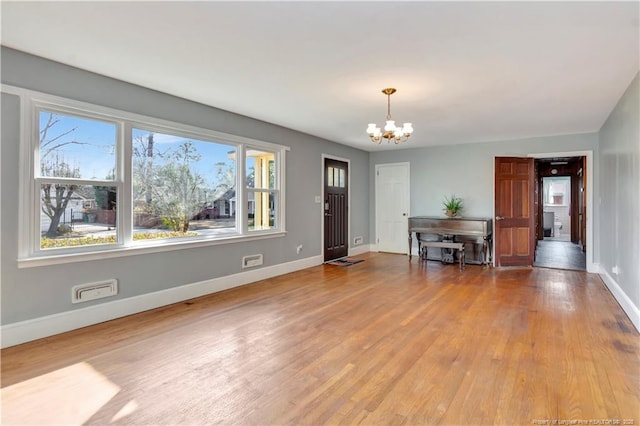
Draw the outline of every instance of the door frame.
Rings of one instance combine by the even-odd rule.
[[[394,166],[405,166],[406,168],[408,180],[406,190],[407,210],[407,231],[408,229],[408,219],[411,215],[410,211],[411,203],[411,183],[410,162],[398,162],[394,163],[386,163],[376,164],[374,170],[374,194],[375,200],[374,204],[375,224],[375,237],[374,243],[372,246],[372,250],[377,252],[378,250],[379,223],[378,216],[379,202],[377,180],[378,171],[381,167]],[[408,230],[406,236],[408,239]]]
[[[324,263],[324,250],[325,246],[324,229],[324,224],[325,220],[324,213],[324,207],[325,193],[324,189],[325,175],[325,160],[327,159],[339,161],[347,163],[347,231],[347,239],[348,244],[347,253],[349,256],[352,247],[351,234],[351,163],[349,159],[328,154],[321,154],[321,165],[320,196],[321,198],[319,202],[320,222],[320,251]]]
[[[599,269],[594,262],[594,246],[595,248],[593,221],[594,220],[593,211],[594,170],[593,167],[593,150],[587,150],[585,151],[551,152],[543,153],[528,154],[527,157],[536,158],[567,157],[578,157],[582,156],[586,157],[586,176],[586,195],[587,199],[586,208],[586,238],[587,242],[586,251],[586,270],[590,273],[598,273]],[[495,187],[494,189],[494,200],[495,198]],[[495,219],[495,211],[494,216]]]

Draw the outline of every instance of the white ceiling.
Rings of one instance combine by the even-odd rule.
[[[639,1],[628,2],[177,2],[2,2],[2,44],[60,62],[373,152],[398,146],[372,144],[364,131],[368,122],[385,123],[386,99],[380,89],[393,86],[399,90],[391,99],[391,113],[396,122],[412,121],[416,132],[403,148],[598,131],[639,69]]]

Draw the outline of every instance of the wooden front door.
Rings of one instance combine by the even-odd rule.
[[[534,158],[495,157],[495,252],[496,266],[533,266],[535,245],[534,200]]]
[[[324,166],[324,262],[348,256],[348,163],[331,159],[325,159]]]

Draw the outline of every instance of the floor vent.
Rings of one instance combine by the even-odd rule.
[[[118,294],[118,283],[116,279],[105,280],[105,281],[83,284],[77,285],[72,288],[72,303],[79,303],[88,301],[112,296]]]

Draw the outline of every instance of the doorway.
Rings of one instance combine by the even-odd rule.
[[[537,245],[534,266],[562,269],[587,270],[586,259],[587,244],[586,229],[587,218],[586,209],[586,186],[587,162],[585,156],[536,158],[536,185],[539,189],[537,203]]]
[[[323,206],[324,218],[324,238],[323,247],[324,261],[327,262],[348,256],[349,237],[348,230],[349,217],[348,213],[349,203],[349,169],[348,162],[330,158],[324,158],[323,188],[324,200]]]

